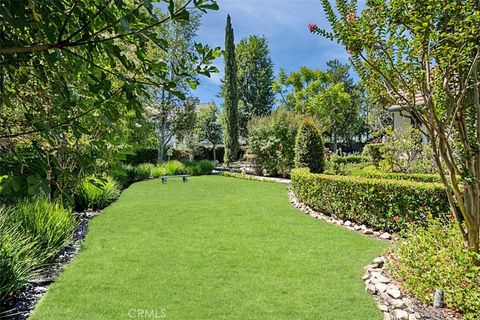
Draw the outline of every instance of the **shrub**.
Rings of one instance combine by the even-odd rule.
[[[213,162],[206,160],[203,160],[199,161],[192,161],[184,162],[185,168],[187,173],[191,175],[207,175],[211,174],[214,168],[214,166]]]
[[[144,163],[134,167],[134,181],[140,181],[148,179],[152,176],[152,171],[154,167],[154,165],[150,163]]]
[[[123,166],[122,164],[122,169],[125,173],[126,177],[124,185],[126,185],[130,184],[134,182],[136,177],[136,167],[132,166],[133,165],[124,164]]]
[[[354,141],[348,141],[346,142],[337,142],[337,150],[348,154],[353,153],[361,153],[365,145],[365,143]],[[335,146],[333,142],[324,142],[324,146],[329,150],[334,150]]]
[[[123,164],[118,166],[114,167],[109,171],[109,175],[123,187],[127,187],[133,180],[133,175],[128,171],[133,171],[133,166]]]
[[[380,160],[380,167],[382,171],[389,172],[414,173],[433,173],[437,172],[437,168],[434,159],[431,147],[422,143],[422,139],[420,131],[410,126],[406,126],[401,128],[393,130],[393,128],[387,129],[387,140],[383,146],[384,160]]]
[[[356,164],[366,162],[368,162],[368,157],[361,155],[356,155],[340,156],[332,153],[331,160],[329,160],[336,164]]]
[[[112,178],[107,176],[106,178],[101,179],[90,176],[92,177],[85,178],[81,181],[75,197],[76,201],[76,206],[81,209],[103,209],[117,199],[120,193],[120,185]]]
[[[429,223],[427,227],[410,226],[405,233],[405,238],[399,241],[393,246],[389,262],[387,266],[391,274],[402,283],[403,288],[428,304],[432,304],[435,289],[439,288],[443,290],[445,302],[447,306],[461,311],[467,319],[477,319],[480,314],[480,266],[476,266],[472,263],[473,253],[463,246],[463,239],[454,222],[446,223],[436,220]]]
[[[437,174],[418,174],[388,173],[383,172],[367,167],[362,170],[358,170],[350,172],[350,175],[354,176],[358,176],[368,178],[386,179],[401,180],[405,180],[421,182],[436,182],[440,183],[442,178]]]
[[[11,225],[5,226],[3,221],[0,227],[0,302],[8,295],[20,289],[24,286],[26,282],[32,280],[40,266],[44,262],[42,258],[38,256],[38,250],[35,250],[35,242],[24,235],[18,228]],[[2,207],[1,211],[7,210]],[[0,212],[1,216],[5,212]]]
[[[353,175],[358,172],[360,172],[365,168],[369,166],[369,163],[366,162],[354,163],[339,164],[335,162],[331,161],[327,161],[325,164],[325,169],[324,173],[328,174],[339,175]]]
[[[310,119],[304,119],[298,130],[295,141],[295,167],[300,168],[304,167],[309,168],[311,172],[320,173],[324,171],[324,148],[321,136],[321,133],[315,123]]]
[[[185,173],[193,176],[200,175],[198,165],[196,161],[184,161],[183,163],[185,167]]]
[[[134,155],[127,155],[126,161],[124,161],[128,164],[135,166],[144,163],[149,163],[154,164],[157,162],[158,154],[158,149],[152,148],[148,148],[150,149],[140,149],[136,151]]]
[[[300,119],[293,112],[277,111],[268,116],[255,118],[250,121],[248,125],[248,153],[255,156],[255,164],[260,167],[266,169],[270,175],[279,175],[286,176],[294,165],[295,151],[295,137]]]
[[[36,199],[20,202],[17,207],[6,208],[0,207],[0,300],[10,293],[21,288],[25,283],[33,278],[40,269],[66,245],[71,238],[77,224],[71,210],[67,209],[59,202],[50,202],[45,198],[34,198]]]
[[[262,177],[257,176],[255,175],[251,175],[243,173],[237,173],[225,171],[221,171],[223,172],[218,173],[222,176],[240,179],[244,180],[257,181],[265,182],[270,183],[278,183],[273,180],[267,180]]]
[[[440,217],[449,213],[449,204],[443,186],[437,183],[425,183],[406,181],[372,179],[357,177],[324,175],[310,173],[308,169],[297,169],[292,172],[292,187],[299,200],[317,210],[331,215],[335,215],[342,219],[348,219],[360,223],[364,223],[380,229],[394,231],[402,229],[410,222],[425,223],[427,216]]]
[[[59,202],[50,202],[45,198],[39,197],[31,200],[20,202],[17,206],[10,210],[11,214],[9,215],[7,223],[18,224],[21,231],[38,244],[46,256],[52,256],[65,246],[70,239],[77,225],[76,220],[72,213],[71,209],[67,209]]]
[[[202,175],[207,175],[211,174],[214,168],[214,166],[213,162],[206,160],[200,160],[202,161],[198,161],[197,163],[199,170],[199,174]]]
[[[153,167],[151,171],[151,174],[153,178],[158,178],[167,174],[166,170],[162,165],[158,165],[154,167]]]
[[[363,151],[363,155],[367,157],[372,164],[377,168],[379,167],[380,161],[384,160],[384,150],[383,152],[384,144],[382,143],[376,143],[374,144],[369,144],[365,146]]]
[[[367,161],[369,159],[364,156],[357,155],[341,156],[335,153],[330,156],[330,160],[325,163],[325,173],[331,174],[344,175],[350,175],[350,173],[356,171],[361,170],[369,165]]]
[[[163,166],[165,168],[167,175],[173,175],[184,174],[186,173],[186,169],[184,164],[182,162],[175,160],[171,161],[169,161],[164,163]]]

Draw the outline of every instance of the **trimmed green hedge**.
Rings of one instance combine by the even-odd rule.
[[[347,156],[332,156],[332,157],[331,161],[336,164],[349,164],[366,162],[368,161],[368,157],[360,155],[351,155]]]
[[[237,173],[225,171],[223,171],[218,174],[222,176],[228,177],[246,180],[257,181],[265,182],[270,183],[277,183],[276,181],[267,179],[262,179],[262,177],[247,174],[243,173]]]
[[[385,173],[380,171],[363,169],[363,170],[352,171],[350,175],[355,176],[367,178],[385,179],[400,180],[404,180],[420,182],[436,182],[440,183],[442,178],[437,174],[416,174],[394,173]]]
[[[397,231],[403,228],[409,223],[425,224],[428,216],[437,217],[449,215],[449,204],[443,186],[438,183],[426,183],[407,181],[374,179],[357,177],[314,174],[310,173],[308,169],[296,169],[292,171],[292,187],[299,200],[313,208],[326,214],[334,214],[340,218],[350,220],[384,230]]]

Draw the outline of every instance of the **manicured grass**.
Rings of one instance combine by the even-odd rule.
[[[284,185],[216,176],[192,177],[187,184],[173,178],[164,186],[158,179],[135,184],[123,192],[119,200],[105,210],[103,214],[93,220],[82,252],[51,287],[34,312],[31,320],[102,319],[120,319],[139,318],[137,310],[147,310],[149,316],[164,316],[168,319],[347,319],[363,320],[381,319],[381,315],[370,296],[366,293],[361,278],[364,266],[383,250],[387,244],[302,215],[290,205]]]

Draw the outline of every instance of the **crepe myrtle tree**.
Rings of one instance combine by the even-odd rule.
[[[438,170],[446,190],[453,217],[457,220],[459,229],[469,249],[476,253],[480,252],[479,230],[480,226],[480,97],[479,80],[480,36],[480,2],[476,0],[455,1],[449,0],[372,0],[367,1],[365,9],[358,13],[356,1],[336,0],[334,5],[327,0],[321,0],[332,31],[323,30],[313,23],[308,26],[310,32],[326,37],[343,45],[351,56],[351,61],[365,82],[370,84],[369,89],[390,97],[390,103],[399,105],[411,114],[414,120],[421,125],[431,144]]]

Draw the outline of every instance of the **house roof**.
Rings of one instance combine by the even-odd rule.
[[[405,104],[404,98],[406,99],[410,99],[407,95],[402,92],[399,94],[404,95],[403,98],[400,96],[397,98],[397,102],[389,107],[387,109],[392,112],[403,110],[407,107],[406,102]],[[416,93],[414,98],[416,102],[414,102],[416,106],[423,105],[424,103],[424,99],[421,93]]]

